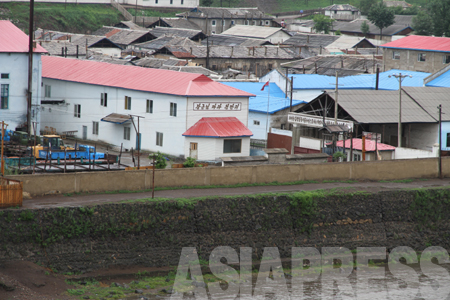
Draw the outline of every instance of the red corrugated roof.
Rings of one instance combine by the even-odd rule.
[[[28,52],[29,44],[29,37],[22,31],[12,23],[7,20],[0,20],[0,52],[8,52],[21,53]],[[34,52],[39,53],[48,53],[41,45],[37,44],[37,48],[34,49]]]
[[[241,122],[235,117],[219,117],[215,118],[209,117],[204,117],[187,130],[183,135],[184,136],[214,137],[248,137],[254,134]]]
[[[120,65],[107,63],[50,56],[42,56],[42,77],[46,78],[106,86],[157,93],[185,96],[206,96],[251,97],[255,95],[228,86],[214,81],[204,75],[166,70]]]
[[[377,143],[377,147],[378,151],[387,151],[385,150],[391,151],[395,150],[396,147],[382,143]],[[372,152],[376,150],[375,146],[376,142],[371,140],[366,140],[365,143],[365,151],[370,152]],[[362,151],[362,139],[354,138],[353,139],[353,149]],[[352,140],[349,139],[345,140],[345,148],[350,149],[351,145],[351,141]],[[336,142],[337,147],[342,147],[343,143],[342,139],[341,141]]]
[[[450,52],[450,38],[441,37],[421,36],[411,35],[406,37],[384,44],[380,47],[391,48],[395,48],[416,50],[433,51]]]

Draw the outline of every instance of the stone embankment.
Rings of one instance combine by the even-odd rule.
[[[37,262],[63,272],[87,271],[117,265],[167,266],[177,265],[182,247],[196,247],[200,258],[207,260],[211,251],[217,246],[252,247],[254,260],[260,259],[264,247],[278,247],[282,257],[290,257],[292,247],[307,247],[340,246],[353,249],[359,246],[380,246],[389,249],[398,246],[409,246],[418,251],[432,245],[450,249],[449,228],[450,208],[450,189],[402,191],[371,193],[351,193],[341,194],[321,191],[233,198],[161,200],[98,205],[89,207],[77,207],[25,210],[8,209],[0,212],[0,260],[7,261],[19,259]]]

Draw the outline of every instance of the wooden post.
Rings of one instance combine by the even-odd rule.
[[[120,169],[120,165],[122,152],[123,143],[121,143],[121,146],[119,156],[118,165]]]

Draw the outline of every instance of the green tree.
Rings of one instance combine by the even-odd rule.
[[[364,37],[367,37],[367,33],[368,34],[370,29],[368,24],[367,21],[364,21],[361,25],[361,29],[360,27],[362,34],[363,32]]]
[[[314,27],[315,31],[319,33],[322,32],[326,34],[328,34],[329,33],[332,26],[333,20],[326,16],[321,14],[318,14],[313,17],[314,25]]]
[[[432,21],[432,34],[439,36],[443,36],[450,37],[450,20],[449,16],[450,8],[450,0],[432,0],[428,6],[427,10]]]
[[[419,12],[413,19],[412,27],[414,28],[416,34],[419,35],[430,35],[432,31],[432,20],[428,13],[424,11],[419,11]]]
[[[214,0],[201,0],[201,6],[208,7],[212,5],[213,1]]]
[[[382,29],[394,24],[395,15],[394,14],[383,2],[379,2],[372,5],[368,14],[368,20],[370,21],[376,26],[380,29],[380,39],[381,41],[382,33]]]
[[[370,9],[374,2],[373,0],[360,0],[359,3],[358,7],[363,15],[367,15],[369,13]]]

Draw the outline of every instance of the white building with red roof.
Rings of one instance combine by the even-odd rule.
[[[8,129],[15,130],[21,128],[26,130],[27,120],[27,105],[28,75],[28,57],[29,39],[27,35],[9,21],[5,20],[0,20],[0,121],[5,121],[8,125]],[[32,95],[32,108],[30,112],[32,122],[37,122],[39,131],[39,112],[38,108],[40,103],[41,87],[41,74],[42,70],[41,58],[41,54],[46,53],[45,49],[38,45],[33,51],[32,85],[31,89]]]
[[[396,69],[418,71],[432,73],[436,72],[440,70],[450,63],[450,38],[443,37],[423,36],[412,35],[381,45],[380,47],[384,48],[383,53],[384,70],[387,71],[392,69]]]
[[[139,120],[140,142],[142,149],[161,152],[182,157],[195,157],[199,160],[216,160],[220,157],[233,156],[248,156],[250,152],[250,141],[251,131],[247,129],[249,97],[254,95],[214,81],[203,75],[98,62],[47,56],[42,58],[43,71],[42,75],[44,84],[51,93],[42,97],[42,125],[56,128],[57,132],[76,131],[79,138],[106,142],[129,149],[138,147],[137,135],[132,122],[137,126],[138,116],[142,116]]]

